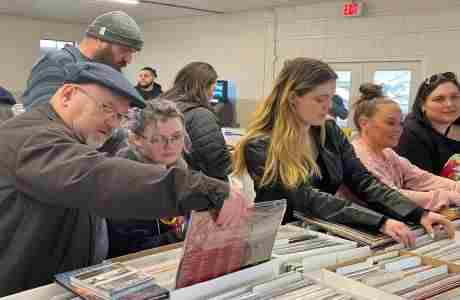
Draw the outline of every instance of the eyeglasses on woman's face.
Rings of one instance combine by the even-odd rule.
[[[169,137],[161,135],[154,135],[150,138],[145,137],[147,136],[141,135],[145,140],[153,145],[164,147],[167,145],[176,146],[184,143],[184,134],[182,133],[177,133]]]

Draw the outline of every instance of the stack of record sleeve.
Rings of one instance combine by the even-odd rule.
[[[292,299],[331,300],[347,300],[358,299],[350,295],[345,294],[316,281],[306,278],[301,274],[297,272],[290,272],[279,275],[274,278],[261,282],[246,285],[226,292],[210,299],[209,300],[263,300],[273,299],[286,300]]]
[[[459,268],[455,268],[448,264],[438,260],[428,260],[420,256],[398,251],[391,251],[386,253],[370,257],[364,261],[361,261],[336,268],[335,272],[340,275],[360,282],[366,285],[371,286],[392,295],[397,295],[405,299],[412,299],[417,300],[428,299],[460,287],[460,277]]]
[[[333,234],[350,240],[355,241],[361,244],[370,246],[372,248],[376,248],[391,244],[395,241],[389,236],[385,235],[381,233],[374,233],[360,229],[356,229],[342,224],[333,223],[316,218],[307,216],[299,212],[294,212],[295,216],[303,221],[307,225],[314,225],[311,227],[320,229]]]

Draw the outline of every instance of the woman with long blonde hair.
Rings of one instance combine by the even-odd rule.
[[[286,198],[289,203],[284,222],[293,221],[293,210],[334,222],[355,225],[372,230],[384,232],[406,245],[414,245],[416,235],[401,221],[421,224],[431,233],[433,224],[437,223],[447,226],[450,234],[454,232],[452,224],[441,215],[419,208],[398,192],[380,183],[362,164],[356,157],[352,147],[340,129],[333,120],[327,120],[332,98],[335,93],[337,75],[327,64],[317,60],[306,58],[297,58],[286,62],[277,79],[274,88],[258,109],[246,135],[237,146],[234,158],[234,172],[237,177],[247,171],[254,181],[256,192],[256,202]],[[352,191],[367,203],[368,209],[334,196],[342,182],[346,184]]]

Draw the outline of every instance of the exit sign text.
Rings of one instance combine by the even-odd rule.
[[[348,17],[353,17],[360,16],[362,12],[362,3],[360,2],[348,2],[343,5],[342,11],[342,15]]]

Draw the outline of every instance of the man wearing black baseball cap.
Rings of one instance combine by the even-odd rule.
[[[81,63],[66,65],[63,86],[54,94],[49,103],[38,106],[0,125],[0,140],[9,142],[0,143],[0,266],[0,297],[51,282],[54,274],[98,263],[105,257],[108,243],[104,218],[149,219],[186,214],[190,210],[221,209],[216,222],[231,223],[235,217],[246,213],[246,202],[236,190],[230,189],[227,184],[190,170],[175,168],[167,170],[161,167],[108,156],[94,150],[110,136],[111,131],[119,126],[130,105],[140,107],[145,105],[141,96],[119,72],[105,65],[97,63]]]
[[[138,25],[132,18],[122,11],[112,11],[96,17],[88,27],[84,37],[80,42],[78,47],[68,46],[60,50],[51,52],[42,57],[33,67],[28,79],[26,89],[22,97],[22,101],[26,110],[35,105],[48,102],[51,97],[63,83],[64,75],[63,66],[70,63],[86,62],[89,61],[102,63],[111,66],[116,69],[120,70],[128,65],[132,60],[134,53],[141,50],[143,46],[143,40],[141,31]]]

